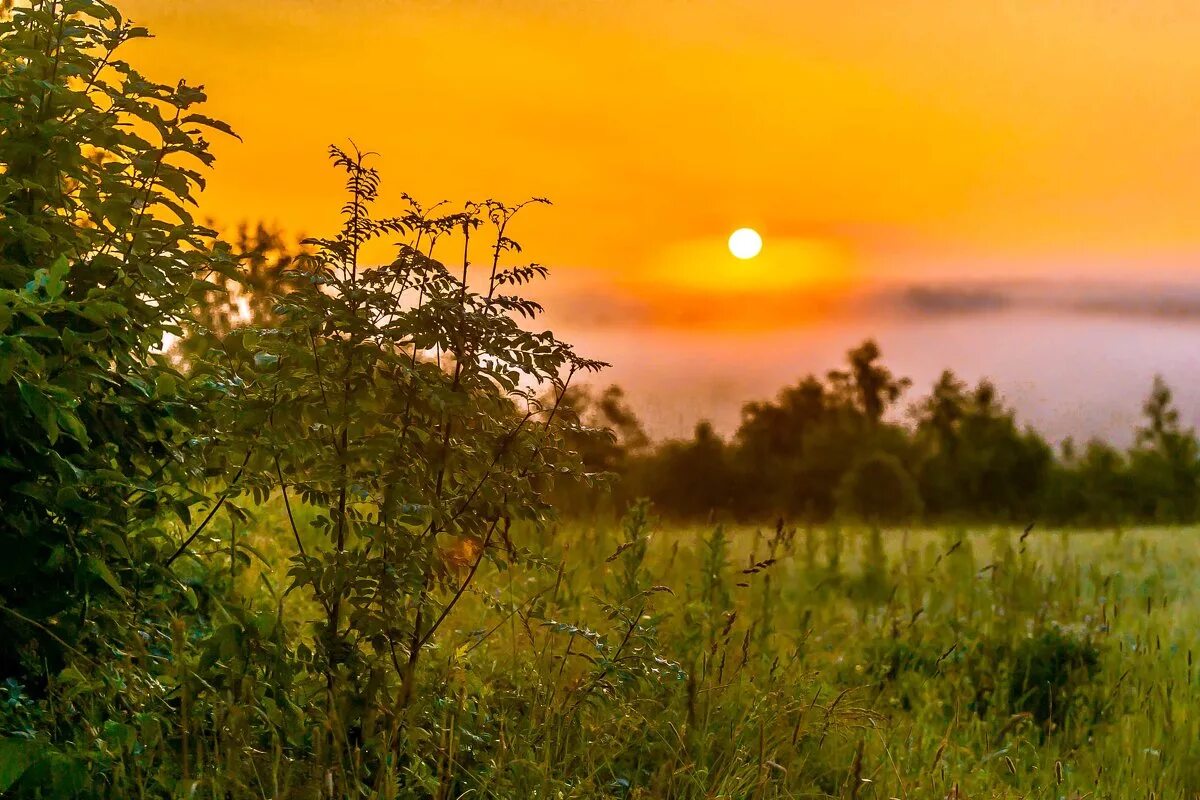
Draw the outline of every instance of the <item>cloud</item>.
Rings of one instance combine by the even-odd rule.
[[[1051,314],[1102,315],[1113,317],[1172,320],[1200,320],[1200,284],[1169,283],[1141,285],[1126,281],[1060,283],[1052,281],[1027,280],[1020,282],[945,282],[934,284],[914,284],[875,290],[871,303],[875,308],[921,317],[954,315],[991,314],[1013,311],[1035,311]]]
[[[1137,285],[1131,282],[1065,283],[1033,279],[1008,282],[975,281],[873,285],[826,284],[786,290],[727,289],[719,292],[687,289],[629,291],[612,285],[594,272],[563,273],[547,295],[550,323],[569,323],[570,327],[640,327],[705,330],[781,330],[811,327],[838,321],[891,318],[928,319],[1020,313],[1034,313],[1049,317],[1080,316],[1169,321],[1200,321],[1200,284]]]
[[[1009,307],[1013,299],[1003,290],[970,286],[913,286],[903,291],[900,300],[905,306],[919,313],[930,314],[955,313],[976,313],[1001,310]]]

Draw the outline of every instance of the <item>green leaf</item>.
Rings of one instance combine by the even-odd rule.
[[[87,557],[88,568],[91,574],[98,577],[114,591],[118,594],[123,593],[123,588],[106,563],[100,559],[94,556]]]
[[[241,139],[227,123],[201,114],[190,114],[183,117],[180,121],[181,124],[198,124],[234,137],[240,141]]]
[[[69,262],[65,256],[59,256],[53,263],[48,271],[48,275],[45,287],[48,296],[52,299],[56,299],[62,295],[66,288],[64,280],[70,268]]]
[[[174,375],[164,372],[157,375],[155,380],[158,396],[164,398],[172,398],[177,396],[178,392],[178,383]]]
[[[34,740],[9,737],[0,737],[0,793],[5,792],[12,788],[33,765],[44,758],[46,754],[44,745]]]
[[[78,442],[86,447],[90,445],[90,440],[85,427],[74,411],[61,407],[56,412],[57,421],[68,434]]]
[[[279,360],[279,356],[277,355],[265,352],[260,352],[255,354],[254,359],[255,365],[261,369],[264,369],[268,367],[275,366]]]
[[[29,383],[18,378],[17,382],[20,396],[35,418],[42,426],[51,444],[56,444],[59,430],[57,424],[54,410],[48,398],[40,391]]]

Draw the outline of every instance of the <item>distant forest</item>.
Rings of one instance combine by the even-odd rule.
[[[702,420],[688,439],[652,441],[620,387],[575,386],[566,391],[560,413],[563,433],[582,456],[590,481],[556,489],[555,506],[568,516],[621,511],[637,498],[650,498],[658,514],[679,521],[727,520],[752,522],[783,518],[793,522],[859,521],[875,524],[926,522],[979,522],[1097,526],[1195,523],[1200,517],[1200,448],[1195,431],[1182,425],[1170,388],[1156,377],[1143,404],[1143,419],[1128,450],[1097,439],[1082,443],[1069,439],[1055,448],[1040,432],[1020,423],[989,380],[970,387],[948,368],[922,398],[909,379],[894,374],[884,363],[881,346],[871,339],[848,351],[843,367],[804,377],[771,400],[746,402],[738,429],[727,439]],[[234,239],[250,280],[229,292],[216,291],[202,307],[201,327],[221,333],[250,316],[263,323],[272,313],[270,296],[281,288],[294,256],[281,235],[261,226],[241,229]]]
[[[771,400],[745,403],[740,425],[730,438],[721,438],[707,421],[698,423],[690,439],[651,442],[617,385],[598,392],[580,388],[570,395],[571,407],[586,423],[613,431],[611,439],[576,442],[589,468],[613,476],[610,496],[576,488],[558,502],[561,508],[594,512],[610,502],[616,510],[635,497],[649,497],[662,515],[682,521],[712,518],[753,522],[776,517],[812,523],[842,519],[885,525],[929,521],[1107,526],[1142,523],[1188,524],[1200,517],[1200,453],[1195,432],[1181,426],[1170,388],[1157,377],[1143,406],[1144,419],[1128,451],[1096,439],[1080,445],[1069,439],[1054,449],[1038,431],[1020,424],[988,380],[971,387],[946,369],[925,398],[906,405],[910,381],[895,376],[883,363],[880,347],[870,339],[848,352],[846,368],[804,378]]]

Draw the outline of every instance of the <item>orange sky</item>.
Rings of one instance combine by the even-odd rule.
[[[818,283],[1007,275],[1194,274],[1200,242],[1200,4],[1178,0],[890,0],[821,2],[770,0],[123,0],[125,14],[158,34],[135,52],[137,65],[161,80],[181,76],[208,86],[212,113],[231,122],[246,141],[217,143],[218,167],[205,198],[206,210],[223,222],[262,218],[314,234],[335,225],[339,179],[325,163],[325,145],[350,139],[383,153],[384,191],[428,198],[550,196],[556,206],[531,212],[518,232],[533,259],[559,267],[559,291],[580,308],[580,291],[601,292],[676,324],[706,324],[702,309],[729,293],[770,302],[758,321],[787,315],[781,296],[822,297]],[[767,243],[760,261],[735,263],[723,248],[728,232],[744,224],[759,228]]]

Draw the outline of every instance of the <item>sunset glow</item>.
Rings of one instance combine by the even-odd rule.
[[[381,153],[389,191],[453,197],[546,195],[556,203],[553,212],[531,215],[521,229],[540,261],[561,266],[638,272],[680,242],[728,235],[727,219],[757,219],[777,235],[840,239],[853,245],[868,276],[1041,274],[1049,261],[1065,271],[1121,273],[1148,268],[1177,271],[1200,251],[1200,183],[1186,178],[1200,170],[1197,98],[1200,93],[1200,6],[1164,2],[965,4],[802,4],[770,0],[747,3],[401,3],[376,0],[337,5],[291,0],[188,3],[133,0],[125,13],[158,34],[139,51],[151,74],[182,75],[207,84],[213,113],[231,121],[246,143],[217,142],[222,168],[205,197],[206,210],[227,223],[263,217],[315,229],[334,217],[325,195],[335,181],[322,173],[325,146],[349,137]]]
[[[336,222],[337,178],[325,168],[325,146],[349,139],[380,153],[385,211],[404,190],[424,200],[547,196],[555,206],[525,214],[515,229],[529,259],[554,266],[554,279],[543,291],[552,324],[570,335],[614,325],[693,331],[803,331],[832,353],[848,345],[834,320],[865,336],[879,329],[879,315],[894,312],[908,284],[1037,281],[1048,285],[1192,280],[1200,263],[1200,110],[1200,6],[1171,2],[1020,1],[1003,5],[947,2],[816,4],[773,0],[694,2],[523,3],[364,0],[354,3],[129,0],[125,14],[157,35],[134,51],[149,74],[204,82],[213,115],[229,121],[245,141],[216,140],[219,168],[203,198],[203,210],[222,226],[263,219],[296,234],[326,231]],[[747,261],[732,256],[726,240],[739,224],[769,233],[762,252]],[[642,348],[612,354],[615,381]],[[823,364],[796,362],[788,370],[819,369]],[[1048,362],[1030,369],[1053,375],[1059,368]],[[676,423],[685,429],[706,403]]]

